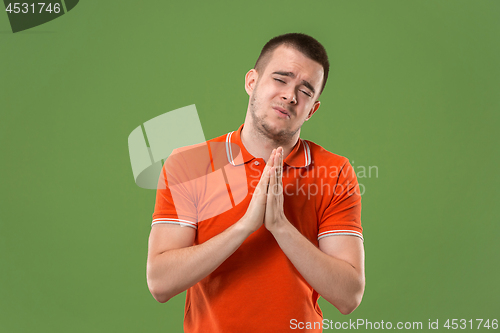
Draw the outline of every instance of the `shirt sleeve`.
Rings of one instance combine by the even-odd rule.
[[[195,201],[189,180],[189,176],[186,171],[182,157],[182,154],[176,154],[174,151],[165,162],[162,168],[158,183],[152,225],[163,223],[168,223],[197,228],[197,217]]]
[[[329,202],[320,219],[318,231],[318,240],[324,237],[335,235],[351,235],[359,237],[363,239],[361,223],[361,198],[358,181],[355,173],[348,160],[342,166],[339,171],[337,177],[333,179],[332,183],[333,191]]]

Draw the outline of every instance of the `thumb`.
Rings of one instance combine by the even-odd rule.
[[[270,169],[274,166],[274,162],[276,150],[275,148],[272,152],[270,157],[265,167],[260,180],[256,188],[256,192],[266,194],[267,192],[267,188],[269,184],[270,178]]]

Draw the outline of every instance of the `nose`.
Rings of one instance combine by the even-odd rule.
[[[285,89],[282,93],[282,100],[286,102],[291,104],[295,104],[297,103],[296,94],[294,89]]]

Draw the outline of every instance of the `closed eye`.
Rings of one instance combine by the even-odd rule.
[[[308,96],[308,97],[312,97],[312,95],[306,91],[301,90],[301,92]]]
[[[300,90],[302,93],[309,97],[313,97],[312,96],[309,92],[302,90]],[[286,82],[278,78],[272,78],[276,81],[281,83],[286,84]]]

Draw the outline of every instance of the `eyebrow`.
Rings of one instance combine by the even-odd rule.
[[[295,78],[295,74],[292,72],[276,71],[271,74],[275,74],[283,76],[287,76],[293,78]],[[302,80],[301,83],[303,85],[313,92],[313,94],[315,93],[315,89],[313,87],[308,81]]]

